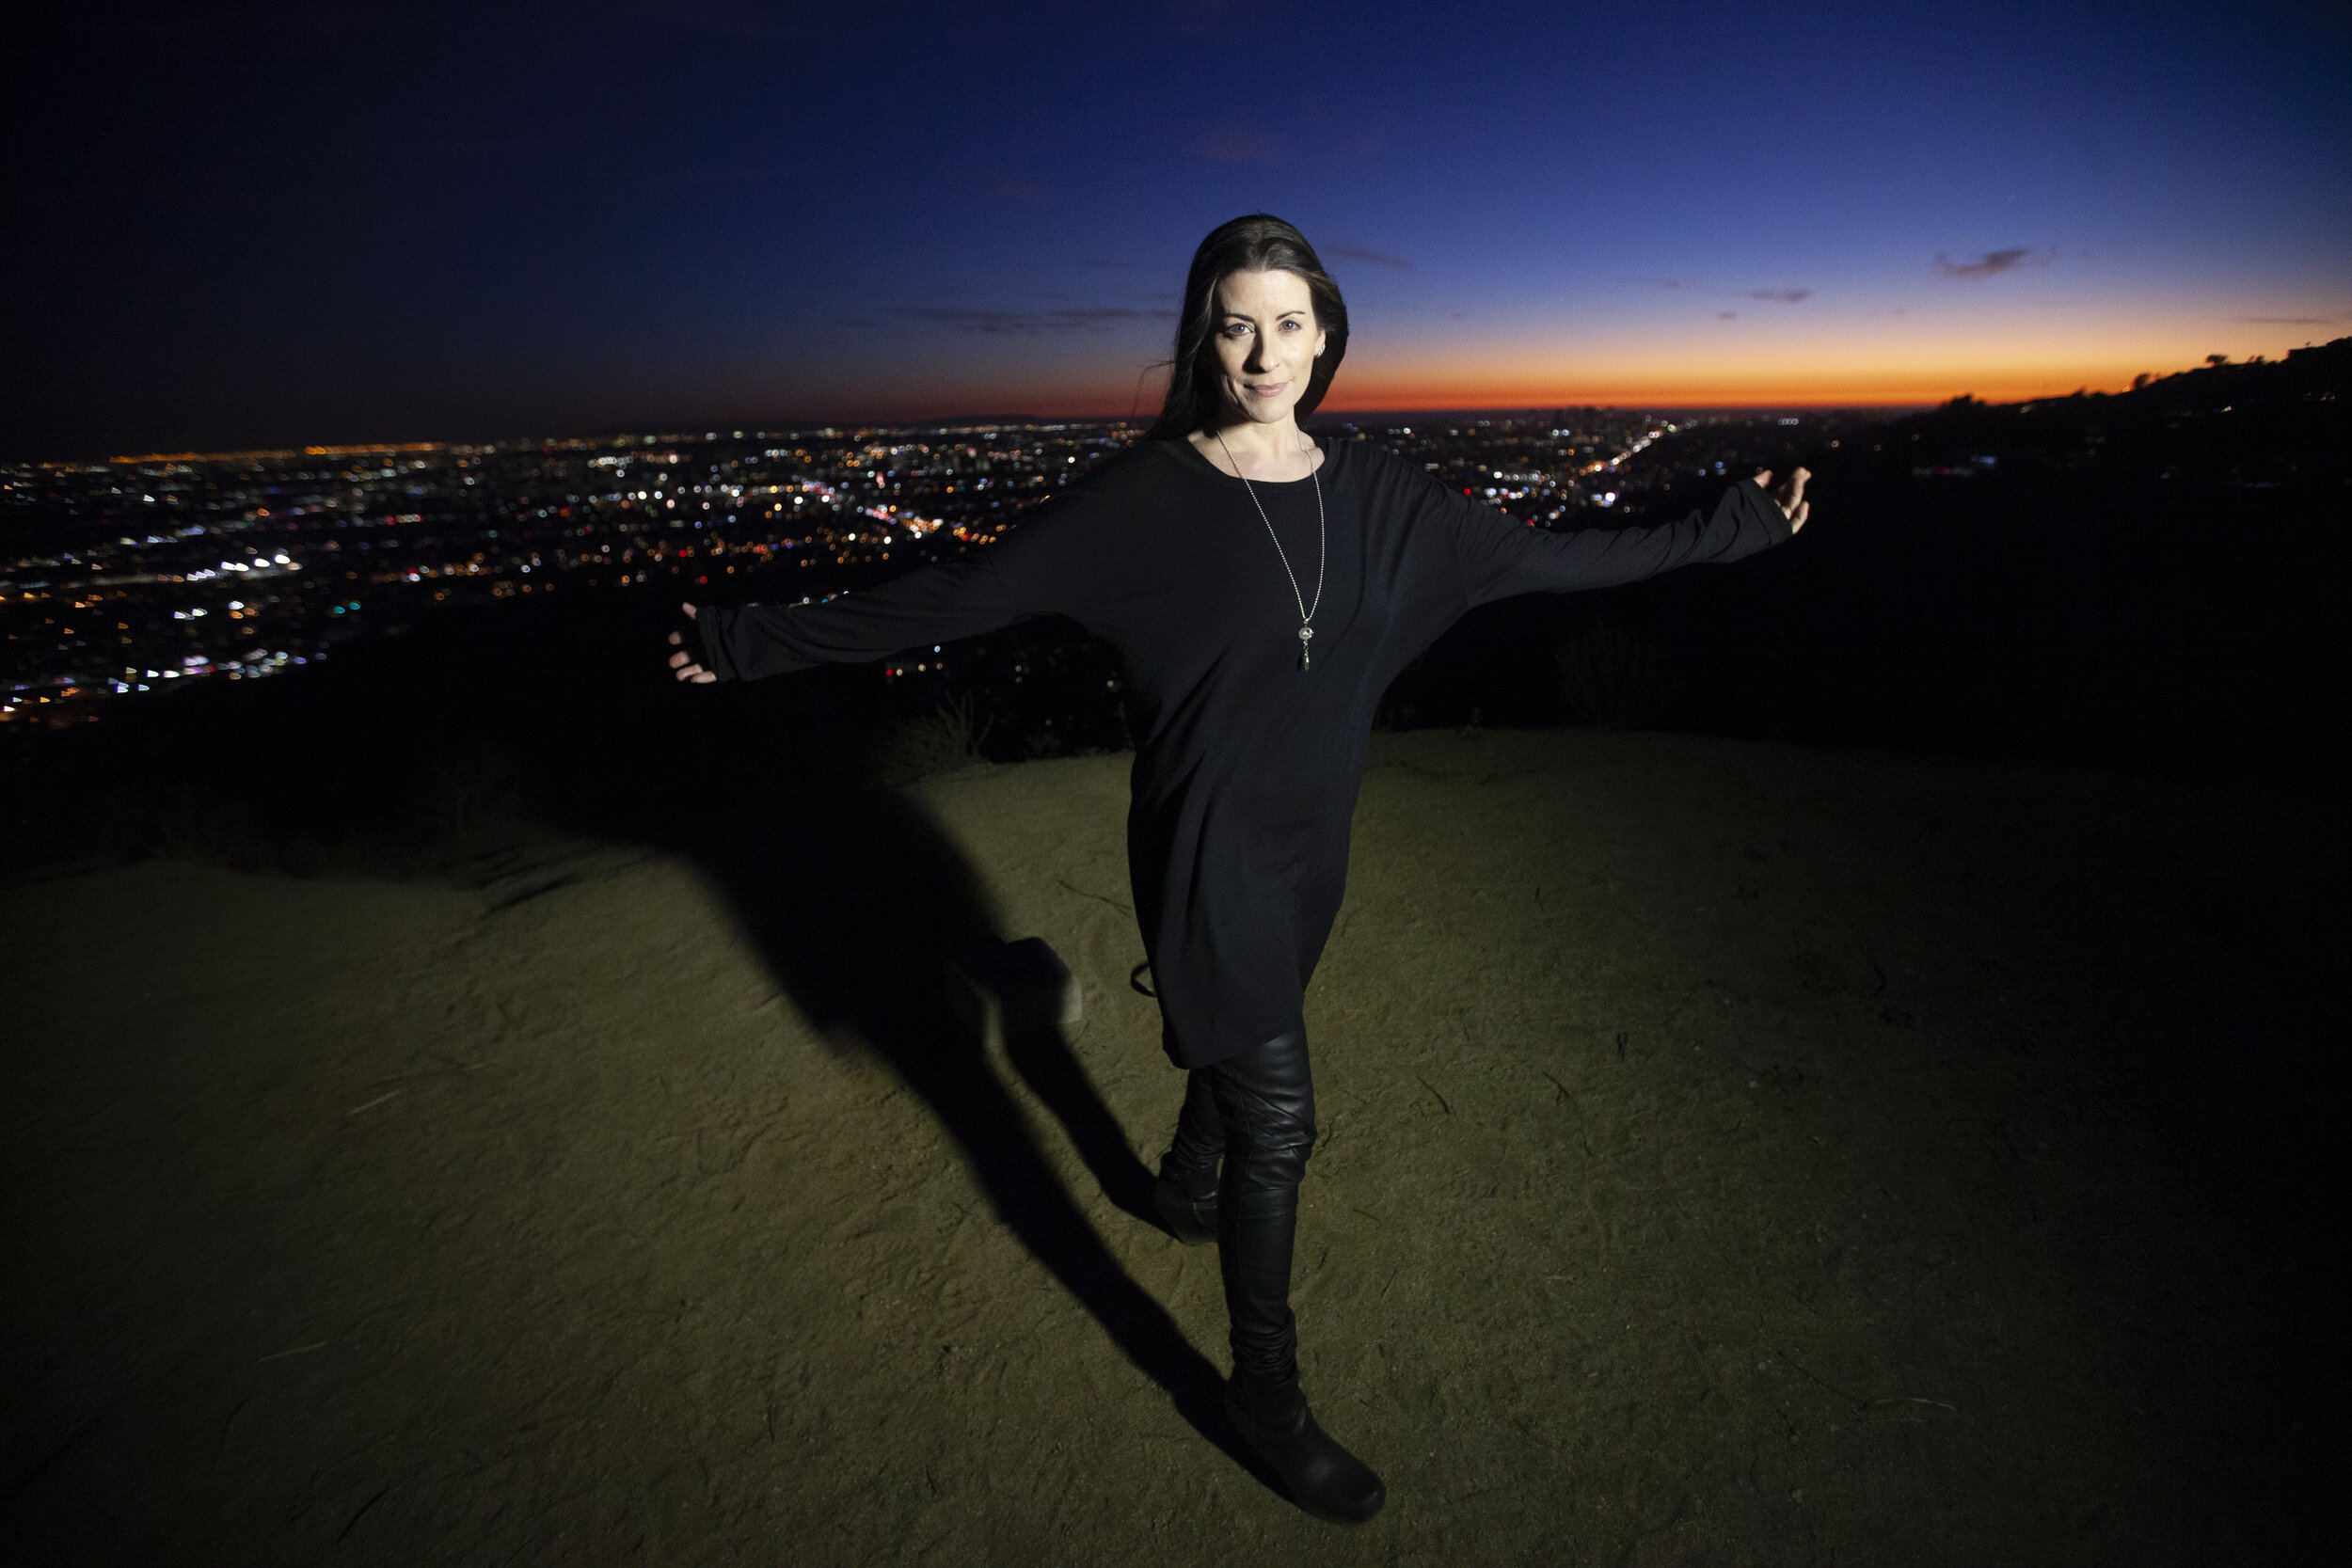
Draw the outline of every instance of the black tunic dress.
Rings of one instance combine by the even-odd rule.
[[[1754,483],[1738,483],[1713,510],[1667,526],[1555,533],[1519,525],[1366,441],[1327,441],[1316,479],[1254,485],[1281,549],[1240,481],[1220,472],[1186,442],[1144,443],[1110,460],[975,558],[918,570],[876,590],[799,607],[704,608],[697,621],[707,665],[721,679],[754,678],[832,662],[864,661],[1049,613],[1067,616],[1113,646],[1124,667],[1130,725],[1136,741],[1127,836],[1136,908],[1164,1018],[1164,1047],[1180,1067],[1201,1067],[1299,1027],[1304,991],[1342,903],[1353,809],[1375,708],[1395,676],[1470,607],[1513,594],[1622,584],[1691,562],[1734,561],[1788,537],[1787,518]],[[1308,671],[1299,669],[1299,611],[1283,557],[1310,602],[1316,592],[1318,480],[1327,524],[1328,558]]]

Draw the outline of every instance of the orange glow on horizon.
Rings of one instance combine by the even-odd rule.
[[[2120,394],[2143,374],[2159,378],[2200,367],[2208,351],[2279,358],[2296,345],[2258,331],[2207,331],[2203,326],[2115,329],[2103,324],[2055,325],[2040,338],[1945,327],[1897,341],[1835,330],[1798,341],[1777,335],[1725,341],[1685,337],[1636,343],[1566,341],[1541,345],[1379,343],[1350,354],[1318,414],[1606,406],[1624,408],[1919,408],[1968,395],[1988,403],[2018,403],[2085,392]],[[1039,411],[1041,417],[1151,420],[1159,409],[1165,383],[1158,377],[1056,377],[1038,370],[1004,379],[973,377],[914,394],[883,392],[865,403],[860,417],[879,420],[929,419],[954,408]]]
[[[308,445],[296,448],[278,448],[216,451],[179,451],[109,456],[106,460],[111,465],[137,465],[287,461],[301,456],[345,457],[438,452],[447,449],[446,442],[407,442],[355,445]]]
[[[1630,408],[1915,408],[1938,404],[1966,393],[1987,403],[2022,402],[2085,391],[2112,393],[2127,390],[2141,368],[2085,365],[1905,371],[1831,368],[1728,376],[1683,374],[1665,369],[1643,372],[1428,375],[1341,373],[1316,417],[1362,412],[1553,408],[1589,406]],[[1152,420],[1159,411],[1160,390],[1138,402],[1130,390],[1064,391],[1058,397],[1042,388],[974,394],[970,406],[1050,410],[1039,417]],[[884,420],[927,419],[961,401],[952,395],[866,416]],[[2151,371],[2159,376],[2182,366]]]
[[[1918,406],[1942,403],[1964,393],[1988,402],[2023,401],[2085,390],[2113,392],[2128,389],[2134,373],[2103,366],[2042,370],[1870,372],[1831,369],[1809,372],[1759,372],[1737,377],[1684,375],[1662,372],[1579,376],[1571,372],[1553,375],[1360,378],[1337,388],[1323,406],[1328,411],[1606,406],[1641,407]]]
[[[2187,343],[2132,341],[2087,334],[2028,343],[1970,341],[1957,335],[1929,343],[1744,341],[1718,346],[1687,341],[1640,348],[1566,345],[1538,357],[1520,349],[1454,356],[1394,351],[1344,365],[1325,405],[1332,411],[1595,405],[1689,407],[1788,406],[1920,406],[1967,394],[1988,402],[2019,402],[2084,391],[2114,393],[2127,390],[2137,374],[2160,376],[2195,366],[2204,357]]]

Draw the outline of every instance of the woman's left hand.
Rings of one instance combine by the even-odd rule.
[[[1755,483],[1780,507],[1789,523],[1792,535],[1802,529],[1809,514],[1809,503],[1803,499],[1805,485],[1811,476],[1808,469],[1799,467],[1793,469],[1788,481],[1778,487],[1772,486],[1773,470],[1760,469],[1754,476]]]
[[[719,678],[697,658],[698,650],[688,650],[686,635],[674,629],[668,636],[669,644],[681,650],[669,656],[668,663],[676,680],[700,684],[713,683]],[[688,602],[680,607],[691,622],[697,618],[697,607]]]

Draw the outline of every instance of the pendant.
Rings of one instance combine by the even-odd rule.
[[[1311,641],[1314,633],[1311,626],[1302,625],[1298,631],[1300,645],[1300,661],[1299,668],[1303,671],[1311,670]]]

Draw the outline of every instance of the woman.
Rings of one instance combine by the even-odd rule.
[[[1345,351],[1348,320],[1338,290],[1301,234],[1261,214],[1226,223],[1204,239],[1190,266],[1165,410],[1147,436],[1027,518],[1000,546],[817,606],[685,607],[698,647],[673,632],[670,664],[681,681],[753,678],[834,661],[866,660],[1053,612],[1077,621],[1120,655],[1136,753],[1127,834],[1136,907],[1163,1015],[1165,1050],[1190,1078],[1154,1194],[1160,1215],[1180,1241],[1218,1243],[1234,1361],[1226,1402],[1236,1427],[1311,1513],[1342,1522],[1368,1520],[1386,1497],[1379,1477],[1319,1429],[1298,1386],[1289,1289],[1299,1183],[1315,1134],[1302,998],[1342,901],[1351,818],[1375,708],[1393,678],[1467,609],[1507,594],[1626,583],[1687,562],[1734,560],[1788,537],[1805,519],[1804,469],[1768,497],[1769,471],[1731,490],[1712,512],[1667,527],[1556,534],[1518,525],[1367,442],[1318,442],[1296,423],[1320,403]]]

